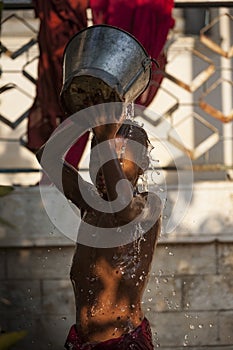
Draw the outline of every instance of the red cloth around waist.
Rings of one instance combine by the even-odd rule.
[[[82,335],[77,331],[76,325],[73,325],[70,330],[65,344],[65,349],[70,350],[129,350],[127,349],[136,350],[152,350],[154,349],[152,341],[152,335],[150,326],[148,321],[145,317],[141,324],[132,331],[121,336],[117,338],[113,338],[103,342],[97,343],[83,343],[82,339]]]

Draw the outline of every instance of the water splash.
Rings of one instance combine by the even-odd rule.
[[[135,115],[134,102],[129,102],[131,103],[125,103],[123,108],[124,112],[124,114],[125,118],[130,120],[133,121],[134,121]]]
[[[140,176],[138,182],[137,186],[138,190],[139,193],[148,192],[149,190],[149,182],[147,173],[144,173],[144,174]]]
[[[150,144],[148,150],[149,165],[150,173],[150,181],[147,181],[151,183],[153,187],[153,191],[157,193],[157,194],[160,198],[163,204],[164,209],[165,209],[167,201],[166,185],[165,178],[161,169],[162,169],[160,165],[160,161],[154,157],[153,152],[155,148],[152,144]]]
[[[140,222],[137,222],[135,229],[136,227],[135,234],[134,232],[135,237],[139,237],[139,238],[134,240],[134,249],[135,253],[134,255],[136,260],[135,263],[138,259],[138,255],[139,256],[141,249],[141,243],[145,241],[146,240],[144,235],[145,233],[145,231],[142,226]]]
[[[123,144],[121,147],[119,157],[120,163],[123,168],[124,163],[123,162],[123,161],[125,157],[126,147],[127,143],[127,139],[125,138],[124,137]]]

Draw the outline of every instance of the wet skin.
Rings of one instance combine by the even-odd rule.
[[[140,324],[144,316],[141,307],[142,296],[147,282],[154,251],[160,231],[161,200],[153,193],[153,199],[157,210],[156,214],[158,219],[143,235],[133,242],[115,248],[96,248],[77,243],[71,269],[71,278],[74,290],[76,305],[76,322],[83,335],[84,342],[98,342],[118,337],[124,333],[128,332]],[[115,142],[107,142],[107,151],[112,156],[111,160],[105,163],[98,172],[96,186],[104,199],[112,202],[117,196],[116,185],[119,180],[127,179],[131,182],[126,184],[124,190],[120,195],[131,199],[124,209],[114,213],[105,213],[94,209],[84,201],[81,195],[79,185],[81,181],[88,191],[91,185],[84,181],[76,169],[64,162],[63,167],[63,189],[59,188],[59,182],[56,176],[56,162],[63,157],[65,144],[59,150],[59,137],[68,143],[69,127],[61,136],[57,136],[56,146],[51,153],[47,152],[48,161],[43,165],[50,178],[65,195],[70,200],[81,210],[83,222],[87,222],[95,227],[120,227],[135,219],[141,213],[147,202],[147,193],[132,195],[132,191],[135,187],[138,177],[143,171],[133,161],[135,156],[130,148],[126,146],[125,154],[127,159],[122,159],[119,150],[124,142],[123,137],[117,137],[117,126],[110,130],[100,126],[94,132],[98,143],[115,138]],[[44,149],[41,149],[37,156],[40,161]],[[90,169],[94,164],[94,158],[90,163]],[[82,222],[78,230],[83,231]],[[148,221],[153,219],[149,213]]]
[[[74,288],[76,303],[76,321],[85,337],[85,341],[103,341],[108,339],[117,337],[133,329],[140,324],[144,316],[141,307],[141,299],[147,280],[156,241],[156,234],[160,228],[154,226],[145,236],[143,240],[134,242],[117,248],[95,248],[77,244],[73,260],[71,271],[71,278]],[[103,216],[99,221],[106,222]],[[94,219],[91,220],[94,225]]]

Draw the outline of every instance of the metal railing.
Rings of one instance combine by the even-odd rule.
[[[206,8],[221,7],[233,7],[233,1],[229,0],[219,0],[221,1],[215,0],[208,0],[204,1],[198,0],[175,0],[174,3],[176,8],[193,7],[202,7]],[[5,9],[9,9],[13,10],[20,9],[31,9],[33,8],[32,1],[28,0],[29,1],[24,1],[18,0],[20,1],[13,0],[15,1],[7,0],[3,0],[3,4]]]
[[[15,14],[11,14],[15,19],[21,21],[33,34],[25,44],[13,51],[7,48],[8,47],[1,42],[1,51],[2,55],[6,55],[13,60],[24,54],[26,60],[20,69],[12,69],[12,73],[16,72],[22,74],[24,78],[28,79],[31,83],[36,84],[36,78],[32,75],[28,69],[28,65],[37,57],[31,57],[28,53],[33,46],[37,44],[36,39],[36,33],[33,27],[30,26],[25,19],[20,17]],[[224,7],[230,8],[233,7],[233,1],[191,1],[175,0],[175,8],[193,8],[197,7],[206,9]],[[195,171],[224,171],[226,172],[232,169],[232,163],[223,161],[222,163],[214,164],[208,161],[208,160],[201,164],[196,163],[194,158],[193,166]],[[17,1],[3,0],[3,10],[7,12],[8,10],[12,11],[33,9],[31,1]],[[0,114],[0,123],[3,123],[13,130],[15,129],[27,118],[28,110],[25,110],[16,120],[11,121],[5,116]],[[40,172],[40,168],[22,167],[16,166],[13,168],[0,167],[0,173],[8,174]],[[0,88],[0,94],[14,89],[18,90],[21,94],[28,93],[14,83],[9,82]],[[12,137],[7,140],[10,143],[19,142],[21,146],[24,146],[24,135],[20,135],[19,139]],[[168,165],[164,167],[167,171],[176,169],[172,165]],[[0,142],[6,141],[6,138],[0,138]],[[204,120],[205,127],[211,126],[208,121],[208,126]],[[228,136],[222,137],[222,141],[226,140]],[[206,91],[206,79],[203,85]],[[194,95],[195,95],[196,91],[188,91]],[[216,128],[215,124],[212,129],[213,133]],[[170,117],[174,111],[170,110]],[[2,67],[2,71],[4,74],[4,67]],[[178,83],[173,79],[173,83]],[[166,78],[170,78],[168,74]],[[226,131],[224,135],[228,135]],[[180,145],[175,145],[179,147]],[[232,61],[231,56],[230,59]]]

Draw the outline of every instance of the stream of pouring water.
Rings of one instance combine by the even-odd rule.
[[[149,166],[152,169],[150,177],[151,181],[155,187],[156,188],[161,192],[164,192],[164,188],[158,185],[158,182],[156,182],[155,177],[161,175],[160,171],[158,169],[159,164],[159,160],[154,158],[152,154],[153,149],[154,151],[154,146],[150,143],[149,142],[148,151],[148,155],[150,163]],[[124,108],[123,107],[125,119],[131,121],[135,123],[135,109],[134,102],[129,102],[131,103],[125,103]],[[139,180],[141,180],[140,192],[144,192],[149,190],[149,181],[147,173],[145,173],[143,177]],[[121,157],[125,156],[124,155],[126,143],[122,147]],[[130,129],[128,135],[130,140],[132,125],[130,125]],[[143,123],[138,125],[143,127]]]
[[[148,151],[147,154],[149,158],[149,172],[150,176],[148,178],[148,170],[139,178],[138,183],[138,192],[148,192],[150,187],[152,187],[152,191],[156,192],[162,201],[164,208],[166,207],[167,199],[166,190],[165,185],[161,185],[161,172],[159,168],[159,160],[154,157],[153,152],[155,148],[149,141]],[[129,103],[125,103],[123,110],[124,112],[125,119],[134,122],[132,123],[137,123],[135,120],[135,106],[133,101]],[[122,146],[120,159],[124,159],[124,156],[127,143],[127,139],[126,138],[123,146]],[[129,140],[131,135],[132,125],[130,125],[130,129],[128,134]],[[138,123],[138,125],[143,127],[143,123]],[[166,219],[166,216],[163,216],[163,219]],[[160,177],[160,179],[157,178]],[[148,185],[151,184],[151,186]],[[163,232],[163,227],[162,230]]]

